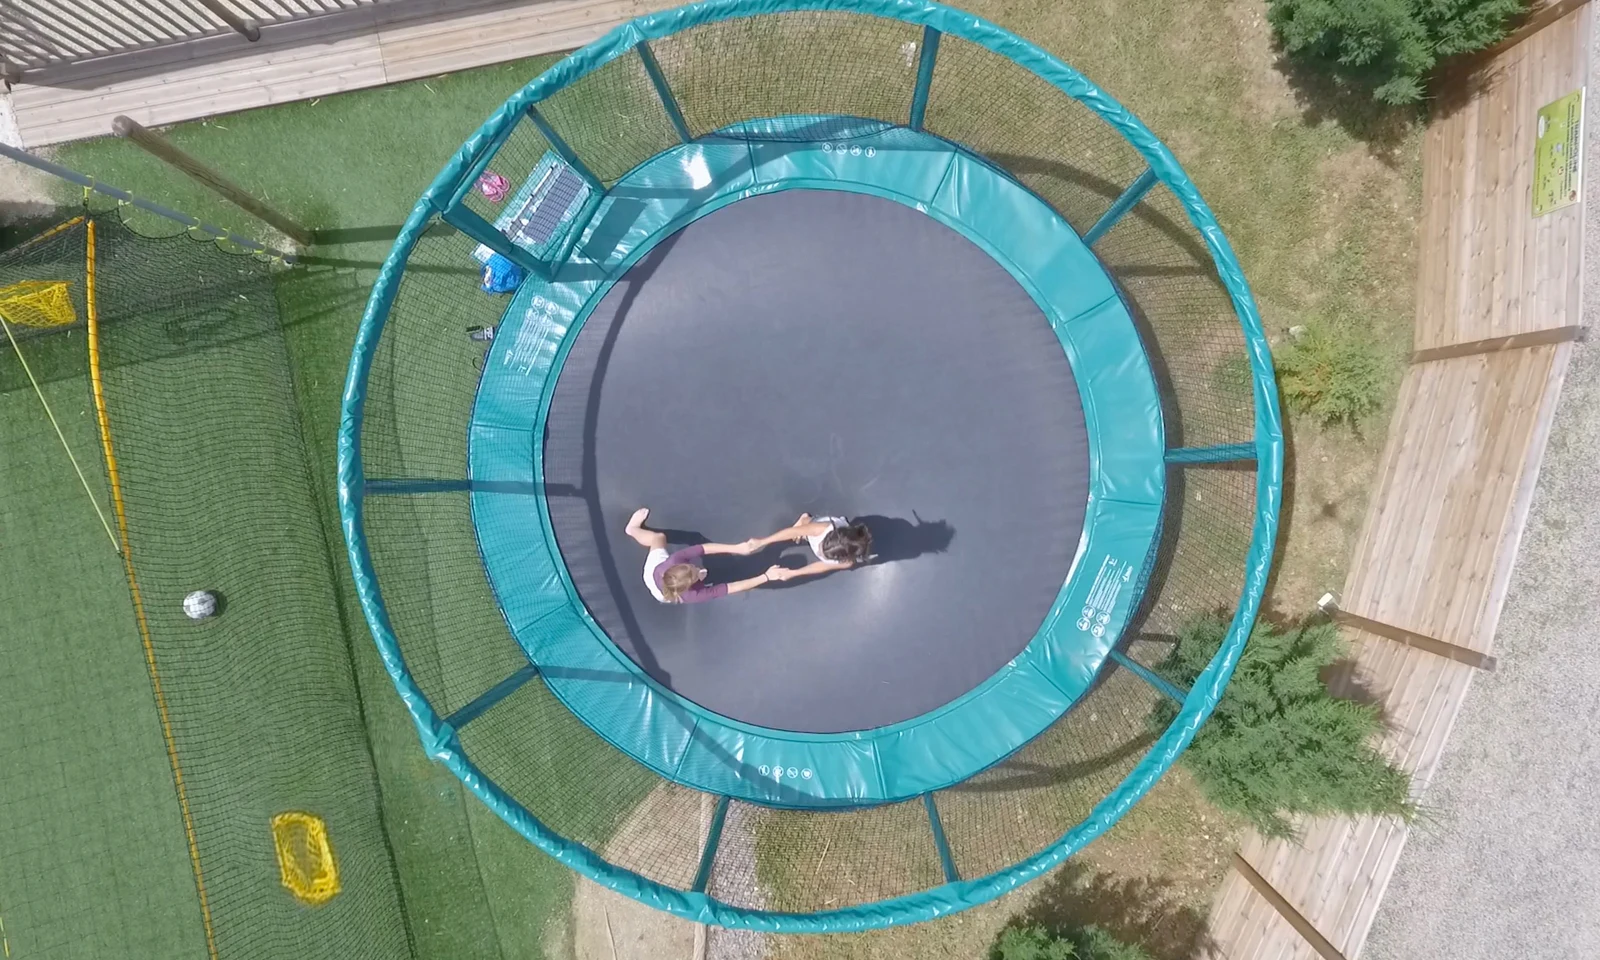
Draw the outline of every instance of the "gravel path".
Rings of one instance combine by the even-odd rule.
[[[1594,335],[1574,353],[1496,640],[1499,671],[1475,678],[1425,802],[1427,818],[1414,828],[1360,960],[1591,960],[1600,956],[1600,330],[1595,330],[1600,293],[1600,94],[1591,89],[1586,118],[1587,263],[1585,320]]]

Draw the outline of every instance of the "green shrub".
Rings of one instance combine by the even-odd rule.
[[[1371,342],[1346,333],[1332,333],[1320,326],[1313,326],[1274,357],[1281,394],[1286,404],[1293,410],[1310,416],[1327,426],[1341,422],[1354,424],[1377,409],[1384,393],[1384,370],[1377,353]]]
[[[1409,801],[1410,775],[1387,761],[1371,744],[1383,728],[1378,708],[1331,696],[1320,672],[1343,655],[1345,647],[1332,623],[1284,630],[1258,623],[1212,718],[1201,729],[1181,760],[1197,778],[1208,798],[1216,805],[1244,816],[1262,833],[1280,838],[1293,835],[1289,814],[1377,814],[1411,818],[1415,808]],[[1190,686],[1215,655],[1227,631],[1227,622],[1216,616],[1204,616],[1185,626],[1174,649],[1158,671],[1173,680]],[[1164,701],[1152,712],[1151,723],[1164,730],[1176,714],[1178,705]]]
[[[1288,55],[1329,70],[1338,78],[1370,92],[1380,102],[1397,105],[1419,102],[1424,97],[1426,78],[1439,59],[1483,49],[1505,37],[1509,20],[1525,8],[1527,0],[1268,0],[1268,18]]]
[[[990,954],[991,960],[1150,960],[1149,954],[1138,947],[1124,943],[1098,927],[1089,926],[1057,933],[1038,925],[1023,927],[1009,927],[1002,931]]]

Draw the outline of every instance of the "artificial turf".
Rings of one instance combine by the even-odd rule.
[[[0,737],[0,922],[5,956],[21,958],[204,957],[205,945],[200,912],[165,749],[148,681],[122,564],[41,405],[6,342],[0,346],[0,552],[7,566],[0,585],[0,702],[7,712],[6,733]],[[50,404],[102,507],[106,503],[81,330],[49,340],[22,341]],[[0,285],[15,280],[0,267]]]

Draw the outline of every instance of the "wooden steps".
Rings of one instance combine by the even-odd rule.
[[[247,45],[238,37],[219,37],[179,44],[135,58],[112,58],[57,84],[18,84],[12,92],[12,109],[25,148],[109,134],[112,119],[122,113],[149,127],[436,75],[581,46],[635,16],[671,5],[669,0],[539,0],[491,4],[436,1],[362,6],[342,14],[263,28],[261,41]]]

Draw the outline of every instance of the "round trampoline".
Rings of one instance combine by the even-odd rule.
[[[1281,441],[1268,355],[1250,297],[1220,229],[1169,153],[1128,113],[1061,62],[983,21],[921,0],[716,0],[639,19],[565,59],[514,96],[454,158],[416,207],[376,283],[353,355],[340,442],[340,504],[359,594],[378,647],[430,753],[527,839],[598,882],[692,920],[778,931],[852,930],[925,919],[988,900],[1044,871],[1101,833],[1167,769],[1213,707],[1252,624],[1271,559],[1281,478]],[[806,513],[864,521],[874,536],[871,562],[698,605],[660,604],[641,577],[646,552],[623,529],[640,505],[673,547],[767,535]],[[1190,691],[1163,677],[1159,662],[1186,619],[1225,607],[1234,617],[1227,643]],[[752,556],[706,556],[710,583],[808,562],[809,547],[777,543]],[[1163,696],[1184,701],[1176,721],[1152,733],[1152,707]]]

